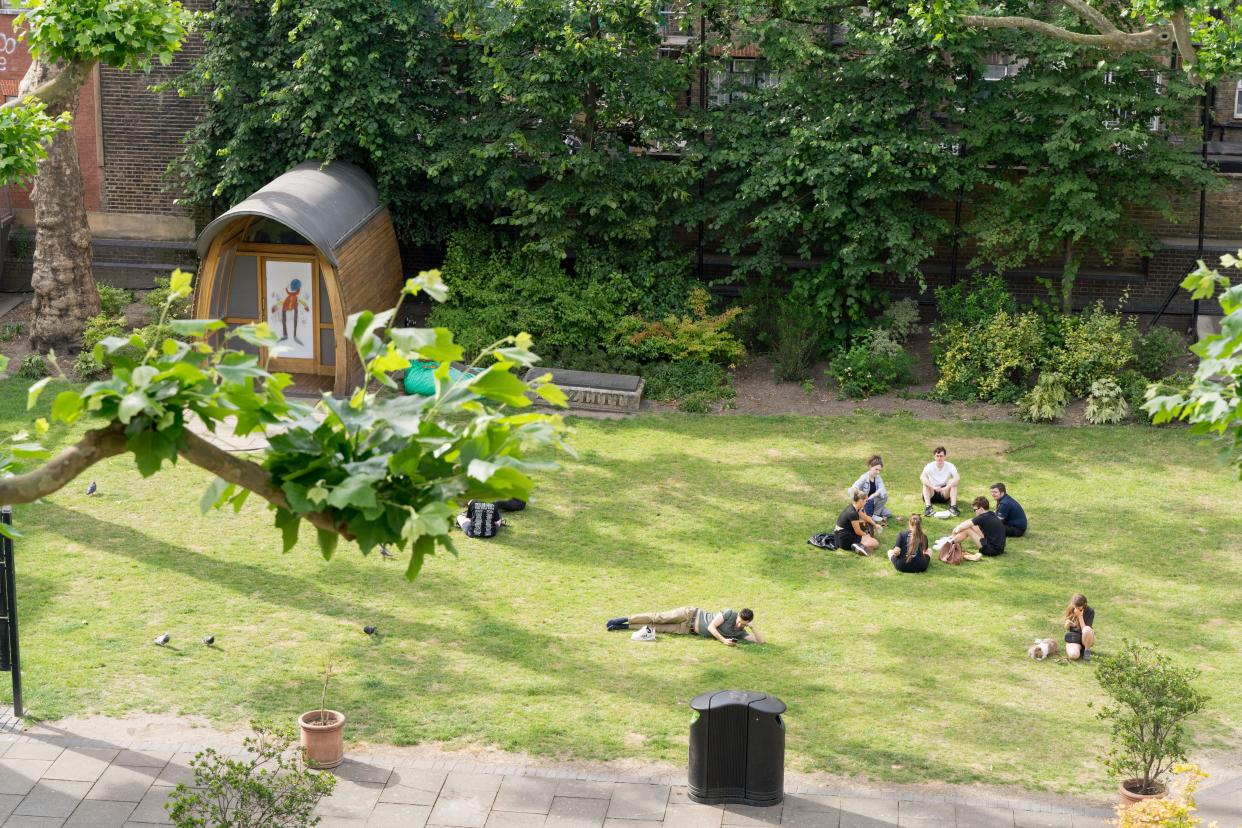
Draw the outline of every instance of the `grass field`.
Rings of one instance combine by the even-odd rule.
[[[581,456],[542,481],[531,507],[494,541],[461,541],[462,556],[432,559],[415,585],[401,579],[403,566],[345,548],[325,563],[308,542],[283,556],[268,513],[252,500],[240,514],[197,512],[207,474],[185,466],[142,481],[125,457],[95,467],[100,494],[86,498],[87,478],[38,505],[19,507],[18,580],[27,706],[38,716],[139,711],[203,714],[223,723],[240,724],[257,714],[289,718],[318,704],[318,683],[328,658],[340,668],[328,701],[350,717],[350,738],[374,742],[473,744],[561,757],[684,760],[689,698],[711,688],[758,688],[786,700],[790,767],[901,781],[979,781],[1089,793],[1105,791],[1106,730],[1089,705],[1101,698],[1089,664],[1032,663],[1024,653],[1034,636],[1060,636],[1060,613],[1072,592],[1084,591],[1098,611],[1099,651],[1109,650],[1125,634],[1158,643],[1198,668],[1213,701],[1194,726],[1201,748],[1238,744],[1242,729],[1242,485],[1185,431],[1144,427],[1071,428],[920,421],[909,417],[765,418],[667,415],[620,422],[577,421],[573,442]],[[901,576],[883,559],[823,552],[805,544],[809,534],[830,528],[848,486],[873,450],[883,454],[895,512],[915,507],[917,471],[940,442],[963,473],[965,502],[1001,478],[1031,514],[1032,530],[999,559]],[[606,617],[685,604],[752,607],[770,646],[729,649],[705,640],[666,636],[648,645],[602,630]],[[0,382],[0,433],[23,423],[24,381]],[[173,635],[166,649],[150,643],[162,631]],[[210,650],[197,641],[210,632],[219,642]],[[368,622],[381,630],[373,639],[360,632]]]

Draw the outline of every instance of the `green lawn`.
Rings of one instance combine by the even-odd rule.
[[[85,498],[87,479],[37,505],[19,507],[18,581],[27,705],[42,718],[78,713],[181,712],[236,725],[257,714],[290,718],[316,704],[322,665],[333,658],[341,669],[329,701],[348,714],[350,738],[378,742],[471,744],[562,757],[646,757],[682,763],[692,695],[717,688],[763,689],[787,701],[789,767],[899,780],[981,781],[1093,794],[1109,785],[1099,760],[1107,738],[1090,705],[1101,698],[1089,664],[1036,663],[1024,655],[1033,636],[1059,636],[1061,610],[1072,592],[1084,591],[1096,608],[1101,652],[1127,634],[1155,641],[1202,670],[1211,708],[1195,724],[1201,747],[1237,744],[1242,733],[1242,486],[1184,431],[1143,427],[1072,428],[921,421],[909,417],[765,418],[667,415],[620,422],[577,421],[573,442],[582,456],[542,482],[534,501],[496,541],[461,541],[462,556],[431,560],[415,585],[403,581],[401,565],[343,548],[326,564],[308,542],[284,556],[267,512],[252,501],[240,514],[197,512],[207,475],[187,466],[142,481],[124,457],[95,468],[100,494]],[[872,451],[883,453],[895,511],[914,508],[917,473],[939,442],[965,475],[965,500],[1002,478],[1030,513],[1034,528],[1000,559],[900,576],[883,559],[814,550],[805,538],[832,525],[847,487]],[[709,641],[667,636],[650,645],[602,630],[606,617],[685,604],[752,606],[770,646],[729,649]],[[0,382],[0,432],[24,422],[22,380]],[[172,646],[154,647],[152,637],[167,630]],[[214,650],[197,643],[207,632],[217,636]],[[366,622],[379,627],[376,639],[360,632]]]

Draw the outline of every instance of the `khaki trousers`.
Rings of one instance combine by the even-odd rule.
[[[676,634],[691,634],[695,617],[698,612],[698,608],[686,606],[667,611],[638,614],[629,616],[628,623],[631,629],[650,625],[657,633]]]

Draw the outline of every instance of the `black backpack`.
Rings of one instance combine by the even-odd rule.
[[[491,538],[496,536],[499,525],[499,514],[494,503],[481,501],[472,501],[468,504],[466,515],[470,522],[470,527],[467,533],[468,537],[477,538]]]
[[[808,541],[808,543],[819,548],[830,550],[836,550],[838,547],[835,533],[823,533],[812,536]]]

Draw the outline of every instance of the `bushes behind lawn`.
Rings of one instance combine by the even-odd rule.
[[[1141,408],[1149,380],[1161,377],[1187,349],[1182,336],[1167,328],[1157,327],[1145,334],[1138,333],[1136,320],[1098,303],[1079,314],[1062,314],[1042,304],[1032,311],[1019,311],[1000,277],[990,276],[936,291],[938,322],[933,332],[932,349],[940,376],[932,395],[940,400],[978,400],[999,403],[1019,401],[1019,416],[1034,422],[1059,419],[1072,399],[1088,399],[1087,420],[1094,423],[1113,423],[1129,417],[1148,420]]]

